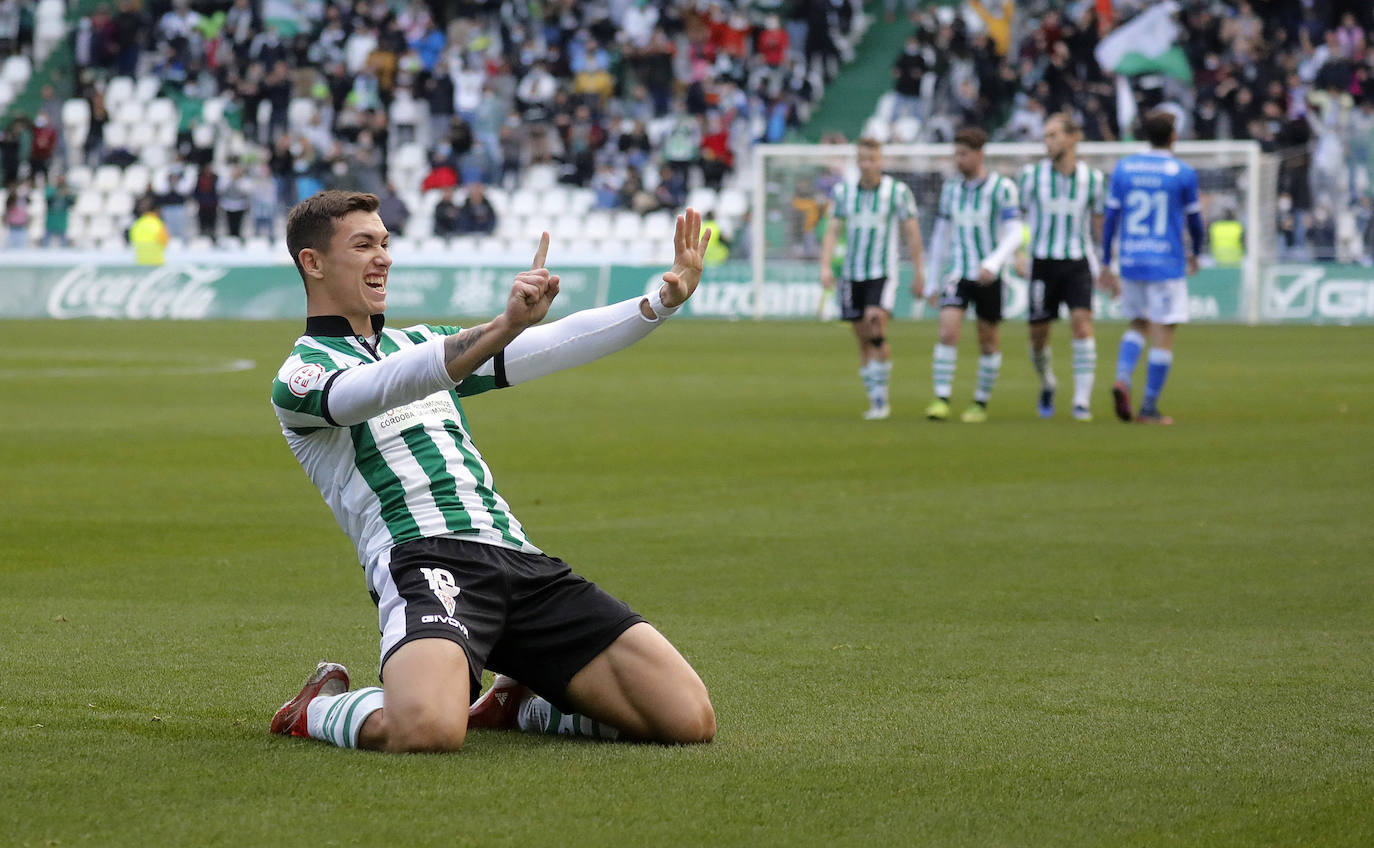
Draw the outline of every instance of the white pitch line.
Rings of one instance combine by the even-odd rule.
[[[0,378],[60,378],[123,377],[198,375],[239,372],[254,369],[256,361],[249,359],[235,359],[228,361],[198,365],[141,366],[125,368],[102,366],[59,368],[0,369]]]

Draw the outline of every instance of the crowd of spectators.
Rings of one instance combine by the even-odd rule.
[[[1161,105],[1179,116],[1183,139],[1253,139],[1279,158],[1278,214],[1279,250],[1284,257],[1374,262],[1374,31],[1374,5],[1360,0],[1279,0],[1255,4],[1244,0],[1182,0],[1177,18],[1182,47],[1194,75],[1191,83],[1160,74],[1134,78],[1132,93],[1141,112]],[[905,118],[913,140],[949,140],[958,126],[972,124],[989,129],[998,141],[1039,141],[1047,115],[1060,111],[1075,112],[1089,141],[1121,140],[1115,79],[1098,65],[1094,52],[1104,32],[1095,2],[972,2],[954,8],[909,11],[912,33],[893,65],[892,109],[885,119],[896,129]],[[1113,5],[1119,22],[1150,4],[1119,0]]]
[[[496,213],[477,185],[516,186],[533,167],[554,171],[556,182],[594,192],[598,209],[647,211],[681,206],[691,186],[721,187],[753,143],[779,141],[806,118],[813,102],[852,51],[852,34],[863,21],[858,0],[708,0],[547,0],[538,3],[491,0],[442,4],[410,0],[115,0],[79,20],[70,39],[79,73],[77,95],[89,104],[89,130],[79,150],[58,138],[52,153],[69,163],[130,165],[140,154],[131,145],[109,144],[103,129],[112,116],[105,96],[111,78],[156,76],[183,114],[165,178],[148,189],[174,237],[234,235],[280,229],[283,209],[320,188],[346,187],[378,193],[400,232],[417,213],[404,200],[435,188],[445,195],[420,217],[437,234],[490,232]],[[225,100],[224,121],[244,137],[227,157],[220,132],[196,116],[200,103]],[[44,182],[37,163],[23,167],[26,152],[10,155],[8,135],[0,143],[6,178]],[[419,145],[429,157],[419,175],[396,168],[395,155],[405,145]],[[61,129],[61,99],[45,104],[47,127]],[[15,145],[35,136],[36,127],[12,129]],[[435,18],[430,6],[452,13],[448,20]]]

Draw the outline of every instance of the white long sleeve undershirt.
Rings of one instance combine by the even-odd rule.
[[[552,323],[526,329],[504,349],[472,372],[479,375],[496,375],[501,386],[514,385],[587,363],[622,349],[642,339],[677,310],[664,307],[656,297],[649,298],[652,309],[660,318],[648,320],[641,310],[642,296],[606,306],[580,311]],[[329,421],[343,427],[359,423],[388,410],[455,387],[455,382],[446,370],[445,337],[423,343],[368,364],[341,370],[326,384],[324,406]]]

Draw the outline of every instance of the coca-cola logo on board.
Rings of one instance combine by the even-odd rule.
[[[79,266],[64,274],[48,294],[47,315],[57,319],[91,317],[136,319],[200,319],[208,317],[210,307],[216,295],[212,284],[227,275],[228,269],[183,265],[141,269],[103,270],[95,266]]]

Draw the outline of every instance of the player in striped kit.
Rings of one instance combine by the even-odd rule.
[[[356,546],[370,594],[378,606],[384,686],[349,690],[348,672],[338,664],[321,663],[299,694],[280,709],[270,725],[274,733],[308,736],[338,745],[392,751],[446,751],[461,748],[469,725],[668,742],[709,742],[716,723],[705,687],[690,665],[663,636],[627,606],[536,548],[495,487],[492,474],[472,441],[462,398],[530,380],[623,349],[661,325],[696,289],[710,235],[691,208],[677,222],[675,263],[654,295],[585,311],[537,328],[559,290],[559,278],[543,268],[549,237],[544,234],[531,271],[518,274],[502,315],[485,324],[464,329],[435,325],[388,329],[383,322],[390,257],[375,195],[331,190],[297,204],[288,217],[287,243],[307,288],[307,326],[273,383],[272,403],[290,448]],[[485,667],[506,674],[469,711]],[[533,436],[552,435],[545,423]]]
[[[971,302],[977,315],[980,356],[973,404],[960,417],[967,424],[987,421],[987,405],[1001,366],[999,327],[1002,316],[1003,288],[1001,270],[1020,245],[1022,233],[1017,189],[1013,181],[985,169],[983,150],[988,135],[982,129],[970,127],[959,130],[954,137],[954,160],[960,176],[944,181],[931,246],[925,292],[912,292],[927,297],[931,305],[940,307],[939,338],[934,348],[932,369],[935,398],[925,413],[930,420],[947,420],[957,357],[957,346],[965,313]]]
[[[820,280],[827,291],[837,284],[831,265],[840,226],[847,229],[847,251],[840,277],[839,298],[842,319],[852,323],[859,349],[860,372],[871,405],[863,417],[868,420],[888,419],[890,412],[888,388],[893,363],[885,332],[895,303],[896,279],[889,276],[889,262],[898,245],[897,226],[900,222],[913,261],[916,291],[923,287],[922,244],[915,201],[909,186],[883,172],[881,145],[870,137],[858,141],[858,178],[836,184],[829,209],[832,218],[824,236],[821,254]]]
[[[1049,418],[1054,412],[1057,383],[1053,371],[1049,343],[1051,322],[1057,318],[1063,303],[1070,308],[1074,372],[1073,418],[1081,422],[1092,421],[1090,405],[1096,365],[1096,350],[1092,318],[1092,292],[1095,281],[1113,291],[1114,277],[1101,277],[1089,239],[1088,225],[1099,234],[1106,200],[1106,187],[1104,173],[1078,160],[1076,149],[1081,131],[1071,116],[1061,113],[1047,119],[1043,135],[1048,157],[1025,167],[1020,178],[1020,201],[1030,229],[1031,279],[1029,295],[1030,357],[1042,384],[1038,405],[1040,417]]]
[[[1204,236],[1197,171],[1174,157],[1171,150],[1177,136],[1172,113],[1160,110],[1146,115],[1141,126],[1152,150],[1121,159],[1113,172],[1102,239],[1103,274],[1111,274],[1112,245],[1119,221],[1122,225],[1120,258],[1123,309],[1131,325],[1121,340],[1113,395],[1116,414],[1122,421],[1132,421],[1131,386],[1133,375],[1148,336],[1150,345],[1143,402],[1136,418],[1143,423],[1171,424],[1173,419],[1160,413],[1157,405],[1173,362],[1173,343],[1176,326],[1188,320],[1189,301],[1186,277],[1196,273]],[[1185,223],[1192,240],[1193,252],[1186,253],[1184,243]]]

